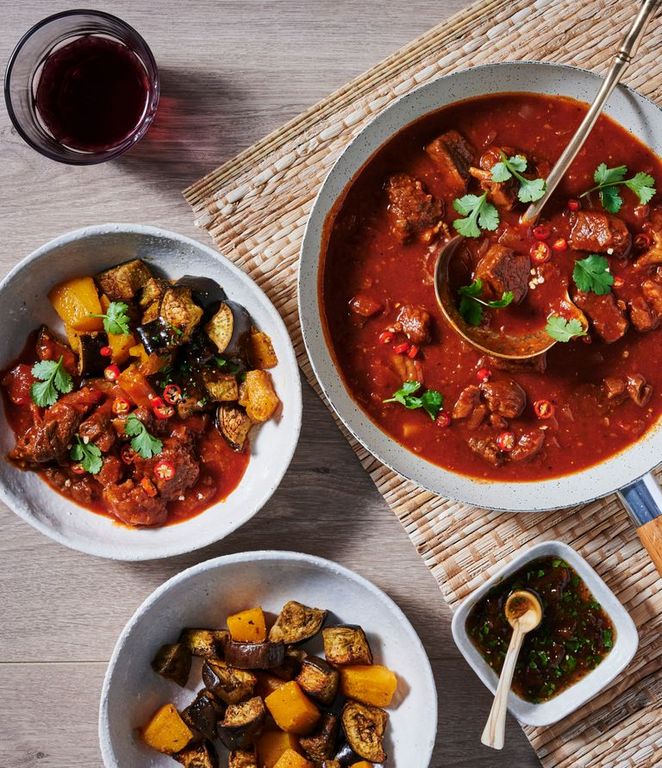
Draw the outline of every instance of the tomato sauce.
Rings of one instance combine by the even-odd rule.
[[[449,414],[462,389],[476,382],[476,372],[485,364],[481,353],[463,340],[446,324],[436,302],[432,278],[439,243],[414,241],[403,245],[393,234],[384,184],[391,175],[404,172],[422,181],[427,191],[445,204],[444,218],[452,235],[454,194],[446,185],[423,147],[445,131],[456,129],[475,147],[477,157],[494,144],[526,155],[545,177],[585,115],[586,105],[571,99],[532,94],[502,94],[461,102],[438,111],[405,128],[378,151],[350,183],[326,221],[319,289],[327,342],[343,380],[356,402],[383,431],[415,454],[449,470],[487,480],[530,481],[570,474],[602,461],[631,445],[658,423],[662,409],[662,368],[659,364],[659,330],[639,334],[632,326],[621,340],[607,345],[594,334],[556,345],[548,352],[545,372],[490,370],[491,381],[514,380],[527,392],[527,406],[511,426],[515,431],[541,427],[547,433],[543,450],[528,461],[493,466],[468,448],[470,436],[494,434],[485,424],[473,433],[466,423],[454,420],[443,429],[422,410],[408,410],[397,403],[384,403],[405,381],[392,344],[380,342],[380,337],[396,318],[398,307],[407,304],[424,306],[433,317],[433,338],[416,357],[421,383],[444,394],[445,412]],[[662,184],[661,160],[622,127],[603,115],[542,216],[551,231],[549,243],[568,238],[571,224],[567,203],[595,185],[593,175],[599,164],[628,166],[628,176],[640,171],[653,175],[658,191]],[[486,313],[493,328],[517,332],[543,326],[548,315],[558,309],[566,288],[571,288],[574,262],[588,254],[568,248],[553,254],[535,275],[545,278],[531,287],[522,304]],[[601,387],[605,377],[625,377],[641,374],[652,387],[652,395],[644,407],[630,400],[605,408]],[[613,295],[625,304],[655,270],[634,270],[634,255],[627,259],[608,258],[615,282]],[[631,191],[622,188],[623,206],[618,214],[635,238],[660,195],[644,208]],[[518,204],[513,211],[500,210],[501,222],[497,231],[482,234],[493,243],[510,227],[527,250],[537,242],[532,233],[519,227],[519,218],[526,206]],[[464,240],[465,253],[452,277],[452,285],[469,282],[481,242]],[[379,304],[381,311],[366,318],[351,310],[351,301],[360,294]],[[533,402],[543,399],[554,405],[554,417],[543,422],[534,413]],[[603,211],[596,194],[581,199],[583,210]],[[480,193],[472,180],[468,192]]]

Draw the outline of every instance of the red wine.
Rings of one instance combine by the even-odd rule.
[[[119,144],[132,134],[141,121],[147,106],[150,90],[150,83],[147,72],[139,59],[127,46],[105,37],[85,35],[62,47],[46,58],[36,90],[35,104],[39,117],[58,142],[73,149],[92,152],[109,149]]]

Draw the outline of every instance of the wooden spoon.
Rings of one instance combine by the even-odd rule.
[[[524,590],[518,590],[510,594],[505,605],[505,614],[509,623],[514,629],[503,665],[493,704],[480,741],[485,745],[498,750],[503,749],[508,695],[510,690],[517,660],[525,635],[539,625],[542,618],[542,606],[537,597],[531,592]]]

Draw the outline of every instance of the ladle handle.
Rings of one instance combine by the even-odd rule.
[[[507,712],[507,703],[517,660],[525,635],[518,621],[514,627],[507,653],[505,658],[495,696],[490,713],[481,737],[481,742],[485,745],[494,749],[501,750],[504,745],[506,716]]]
[[[649,554],[659,573],[662,577],[662,492],[653,474],[648,474],[632,484],[621,489],[618,495],[635,525],[640,539]]]
[[[579,127],[552,169],[546,181],[546,191],[542,198],[530,206],[522,217],[522,223],[534,224],[541,212],[582,147],[598,119],[607,101],[636,53],[648,23],[659,6],[662,0],[644,0],[638,13],[616,53],[611,66],[592,104]]]

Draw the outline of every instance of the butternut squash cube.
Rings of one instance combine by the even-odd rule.
[[[64,323],[77,331],[92,332],[103,330],[103,320],[98,317],[90,317],[102,313],[101,305],[94,280],[90,276],[73,278],[57,285],[47,294],[55,310]]]
[[[386,707],[390,705],[397,686],[397,679],[395,674],[385,666],[377,665],[357,665],[340,668],[341,691],[347,697],[358,701],[362,703],[379,707]]]
[[[283,753],[288,750],[298,752],[299,750],[298,740],[295,735],[281,731],[265,731],[257,738],[257,745],[258,763],[261,768],[274,768]]]
[[[277,689],[266,698],[265,703],[278,727],[287,732],[301,735],[309,733],[316,725],[320,717],[320,712],[313,702],[307,698],[296,681],[290,681]]]
[[[262,423],[268,421],[274,414],[280,405],[280,401],[275,391],[271,377],[267,371],[259,370],[251,370],[246,372],[245,379],[240,388],[239,404],[244,406],[249,417],[254,423]]]
[[[350,768],[374,768],[374,764],[362,760],[351,765]]]
[[[256,607],[231,615],[227,619],[227,624],[233,641],[240,642],[258,643],[266,641],[266,621],[261,607]]]
[[[313,764],[298,753],[288,748],[281,756],[274,768],[314,768]]]
[[[154,715],[148,724],[142,729],[142,737],[146,744],[160,752],[168,754],[174,754],[184,749],[193,738],[193,733],[184,722],[174,705],[170,703],[161,707]]]

